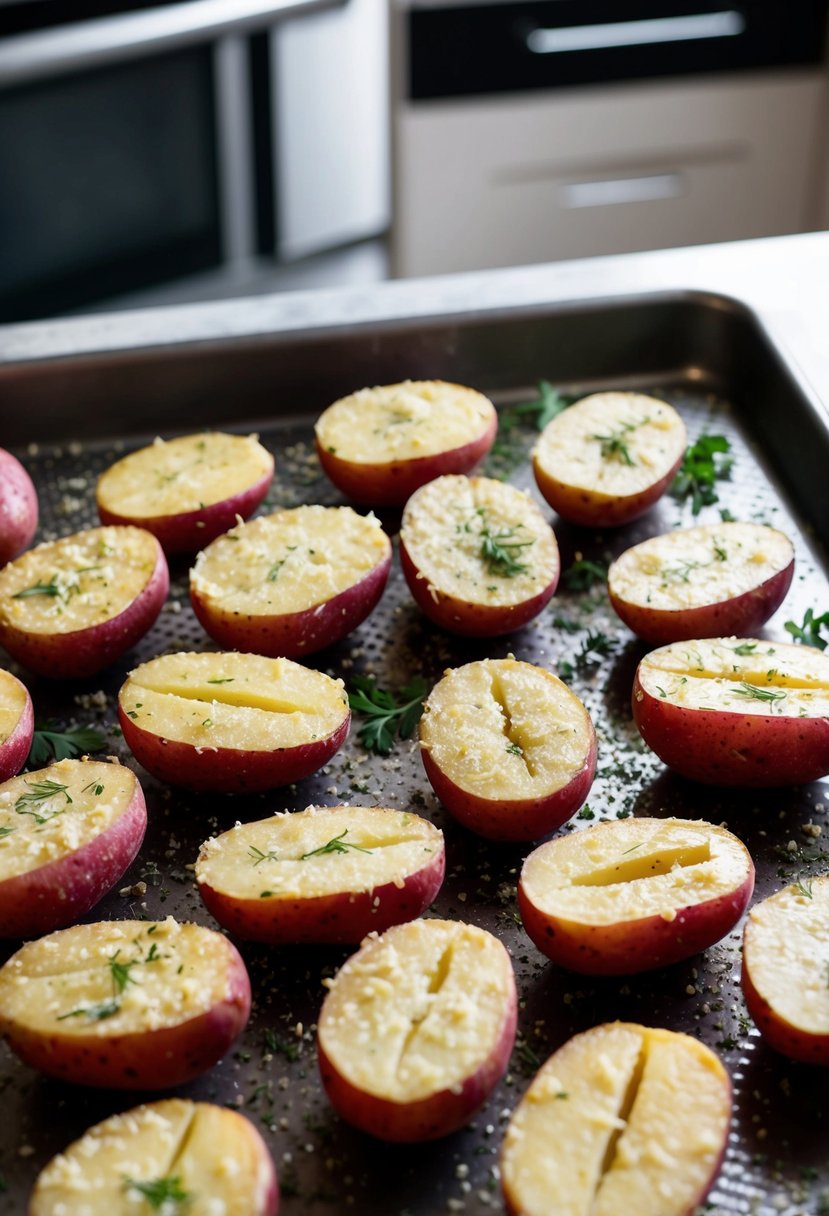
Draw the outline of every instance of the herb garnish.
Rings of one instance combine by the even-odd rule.
[[[715,487],[716,480],[729,478],[734,459],[726,454],[732,449],[730,443],[724,436],[702,434],[695,443],[687,448],[682,464],[670,488],[671,495],[680,502],[691,496],[693,516],[697,516],[703,506],[713,504],[719,500]]]
[[[480,536],[481,540],[480,556],[484,563],[488,573],[510,578],[527,571],[527,564],[518,560],[518,555],[535,543],[534,537],[524,541],[517,538],[522,525],[505,527],[495,532],[491,531],[484,508],[478,508],[475,513],[480,516],[481,522]]]
[[[603,563],[581,558],[579,558],[564,572],[563,580],[568,590],[580,592],[590,590],[596,583],[605,583],[607,576],[607,566]]]
[[[254,868],[264,861],[273,861],[278,860],[278,855],[275,851],[264,852],[254,845],[250,845],[248,849],[248,854],[253,860]]]
[[[63,596],[63,592],[57,581],[57,576],[55,573],[52,577],[49,583],[36,583],[29,587],[14,594],[11,598],[20,599],[43,595],[49,597],[59,597]]]
[[[101,795],[104,791],[104,785],[97,781],[92,781],[80,792],[89,792],[91,789],[96,797]]]
[[[821,637],[821,629],[829,629],[829,611],[818,617],[815,616],[811,607],[805,611],[802,624],[798,626],[794,621],[786,621],[784,627],[797,643],[813,646],[821,650],[825,650],[827,646],[827,640]]]
[[[741,687],[732,690],[734,695],[738,695],[750,699],[755,699],[766,702],[772,703],[781,701],[786,698],[787,694],[785,691],[776,691],[766,688],[762,688],[741,680]]]
[[[0,838],[5,837],[13,833],[16,829],[12,826],[4,826],[0,828]]]
[[[344,838],[349,830],[345,828],[343,832],[333,838],[323,845],[302,855],[299,860],[304,860],[310,857],[329,854],[345,854],[349,849],[371,854],[373,850],[345,841]]]
[[[40,766],[46,764],[53,758],[58,761],[83,754],[101,751],[106,745],[105,736],[99,731],[90,727],[72,727],[62,732],[55,730],[52,722],[36,723],[32,744],[27,760],[27,766]]]
[[[756,651],[757,643],[755,642],[745,642],[734,648],[734,654],[741,656],[746,656],[751,655]]]
[[[538,398],[512,407],[515,413],[521,415],[534,415],[535,425],[539,431],[543,431],[548,424],[575,401],[575,397],[560,394],[547,380],[542,379],[537,382]]]
[[[119,960],[120,949],[117,949],[113,955],[108,958],[108,967],[112,978],[114,991],[118,994],[122,994],[128,985],[138,983],[130,974],[132,968],[143,960],[137,959],[125,962]]]
[[[86,1016],[92,1021],[101,1021],[116,1015],[120,1010],[120,1002],[114,999],[110,999],[91,1006],[81,1007],[57,1017],[58,1022],[80,1016]]]
[[[601,458],[609,460],[617,460],[629,466],[633,466],[635,462],[631,456],[629,449],[625,440],[626,436],[650,421],[649,417],[639,421],[624,423],[618,430],[606,435],[594,434],[589,437],[600,442]]]
[[[798,893],[806,898],[811,899],[813,898],[812,886],[812,878],[806,880],[798,879],[793,884]]]
[[[124,1178],[124,1190],[132,1190],[138,1192],[154,1210],[160,1210],[169,1204],[174,1204],[177,1210],[183,1205],[189,1204],[192,1199],[192,1195],[181,1188],[181,1179],[177,1176],[171,1176],[144,1182],[137,1181],[128,1177]]]
[[[511,754],[521,757],[523,757],[523,750],[519,744],[512,742],[506,745],[506,751]]]
[[[374,677],[355,676],[352,681],[353,690],[348,693],[349,707],[370,719],[360,728],[359,737],[365,748],[381,755],[389,755],[396,737],[406,739],[411,736],[422,714],[423,700],[426,690],[426,682],[420,677],[413,679],[401,691],[402,704],[398,704],[392,694],[378,687]]]
[[[30,792],[22,794],[16,800],[14,808],[18,814],[32,815],[40,826],[45,824],[57,815],[63,813],[66,805],[70,804],[74,801],[69,794],[67,785],[48,779],[40,782],[25,782]],[[28,808],[35,806],[61,794],[65,797],[65,805],[57,808],[46,814]]]
[[[209,679],[205,682],[208,684],[215,685],[220,685],[232,682],[234,681],[234,677],[229,677],[225,678],[221,678]]]

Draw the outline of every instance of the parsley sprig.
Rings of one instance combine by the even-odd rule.
[[[784,627],[796,643],[812,646],[825,651],[828,641],[821,636],[821,629],[829,630],[829,611],[819,616],[815,616],[812,608],[808,608],[805,612],[801,626],[790,620],[785,622]]]
[[[718,501],[715,481],[729,478],[734,458],[728,455],[731,450],[731,444],[724,436],[702,434],[695,443],[687,448],[682,464],[670,488],[671,495],[680,502],[690,497],[694,516],[698,515],[703,506],[710,505]]]
[[[381,755],[389,755],[396,736],[404,740],[411,736],[421,716],[426,688],[426,681],[418,677],[409,682],[400,692],[400,704],[391,693],[378,687],[374,677],[355,676],[352,681],[352,689],[349,693],[349,704],[351,709],[363,715],[368,719],[359,731],[359,738],[367,749]]]
[[[65,731],[56,731],[54,722],[36,723],[34,735],[27,761],[28,766],[37,767],[42,766],[54,760],[58,761],[80,755],[98,752],[104,749],[106,742],[104,735],[93,727],[71,727]]]

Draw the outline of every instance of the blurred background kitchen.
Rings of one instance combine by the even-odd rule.
[[[79,312],[211,299],[829,228],[829,140],[827,136],[827,0],[614,0],[178,0],[0,0],[0,321],[16,321]]]

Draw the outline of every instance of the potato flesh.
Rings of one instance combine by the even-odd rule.
[[[107,1216],[129,1210],[149,1210],[149,1203],[125,1181],[149,1183],[165,1179],[178,1179],[180,1190],[190,1197],[186,1209],[193,1216],[209,1216],[218,1211],[224,1216],[247,1216],[260,1212],[270,1185],[271,1173],[257,1136],[240,1115],[209,1104],[174,1098],[142,1106],[112,1117],[95,1126],[47,1165],[38,1179],[31,1201],[30,1216],[63,1216],[67,1211],[77,1216]]]
[[[127,809],[135,792],[136,780],[130,769],[112,764],[67,759],[37,771],[31,771],[5,782],[0,788],[0,882],[27,873],[78,850],[105,832]],[[49,781],[65,788],[45,797],[39,797],[35,786]]]
[[[420,727],[420,741],[442,772],[463,789],[493,800],[539,797],[566,786],[583,767],[593,739],[590,719],[582,703],[556,676],[530,664],[508,659],[479,661],[447,672],[429,695]]]
[[[416,1101],[437,1092],[459,1086],[490,1058],[503,1030],[505,1013],[513,987],[508,955],[498,941],[483,930],[458,922],[422,920],[396,927],[365,944],[340,970],[325,1000],[319,1026],[320,1044],[331,1062],[350,1084],[375,1096],[402,1103]]]
[[[470,478],[460,475],[448,475],[435,479],[416,492],[408,502],[402,519],[401,540],[418,570],[435,594],[440,592],[468,603],[502,606],[516,605],[541,594],[557,578],[559,566],[558,549],[554,534],[537,505],[528,495],[508,484],[485,478]],[[520,569],[507,574],[508,564],[487,561],[483,551],[487,536],[494,538]]]
[[[0,970],[0,1025],[47,1035],[87,1038],[139,1033],[177,1024],[206,1012],[227,995],[228,944],[222,935],[193,924],[178,924],[171,916],[162,922],[118,921],[81,925],[51,934],[24,946]],[[128,966],[128,979],[121,990],[112,964]],[[118,1008],[107,1014],[113,1002]]]
[[[22,683],[6,671],[0,669],[0,746],[4,743],[15,730],[25,709],[27,697],[26,690]]]
[[[297,746],[327,737],[340,727],[348,712],[343,682],[283,658],[271,659],[256,655],[231,653],[181,653],[155,658],[132,672],[119,694],[120,705],[137,726],[163,738],[207,749],[229,748],[238,750],[267,751]]]
[[[150,580],[158,560],[158,545],[153,537],[138,528],[112,526],[88,530],[32,549],[0,571],[0,617],[7,625],[30,634],[65,634],[93,626],[116,617],[134,601]],[[52,592],[35,593],[31,590],[39,585],[54,587]]]
[[[322,414],[316,425],[317,440],[321,447],[344,460],[360,464],[378,464],[418,458],[452,450],[475,441],[487,431],[495,417],[494,407],[487,397],[469,388],[439,381],[406,381],[398,384],[363,389],[337,401]]]
[[[638,393],[608,392],[587,397],[565,410],[546,426],[534,450],[534,458],[551,479],[562,484],[587,488],[607,496],[621,498],[641,492],[669,473],[684,451],[687,437],[684,424],[676,411],[664,402]]]
[[[829,878],[813,878],[801,888],[790,886],[757,904],[750,913],[745,930],[744,963],[755,989],[778,1016],[804,1033],[829,1036],[829,987],[826,982],[829,971]]]
[[[235,899],[257,899],[265,888],[277,898],[311,898],[340,893],[367,891],[393,882],[402,889],[406,878],[422,869],[443,848],[442,833],[429,822],[415,815],[383,808],[341,807],[337,808],[311,807],[302,812],[276,815],[267,820],[237,826],[203,845],[196,869],[197,880]],[[305,856],[327,845],[345,831],[342,841],[347,851]]]
[[[725,711],[746,715],[804,718],[829,716],[829,656],[811,647],[736,637],[673,643],[652,652],[640,663],[638,675],[643,689],[654,697],[687,709]]]
[[[721,603],[751,592],[788,566],[794,555],[792,543],[783,533],[763,525],[740,523],[722,523],[673,532],[647,540],[627,550],[611,565],[608,577],[610,591],[621,601],[654,610],[675,611]]]
[[[714,1053],[686,1035],[620,1023],[597,1027],[568,1041],[540,1070],[511,1120],[504,1142],[502,1173],[507,1191],[526,1216],[615,1216],[634,1212],[641,1216],[684,1216],[705,1189],[724,1143],[730,1116],[730,1092],[726,1073]]]
[[[529,901],[544,914],[589,925],[611,925],[652,916],[672,921],[680,910],[724,896],[739,888],[750,872],[751,862],[744,845],[729,832],[704,823],[642,818],[610,823],[552,841],[536,849],[527,860],[522,871],[522,885]]]
[[[192,512],[242,493],[273,472],[273,458],[259,443],[256,435],[244,436],[216,433],[204,433],[165,441],[157,437],[153,444],[130,454],[109,468],[98,481],[97,496],[99,506],[115,515],[138,519],[149,519]]]
[[[225,612],[270,616],[299,612],[324,603],[357,583],[390,555],[390,543],[375,515],[361,516],[348,507],[330,508],[313,505],[287,510],[240,525],[212,543],[197,559],[191,575],[191,588],[200,597]]]

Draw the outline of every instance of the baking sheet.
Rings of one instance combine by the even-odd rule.
[[[251,972],[255,1005],[250,1023],[235,1047],[207,1076],[174,1092],[237,1106],[262,1130],[277,1163],[286,1215],[323,1216],[351,1212],[403,1216],[456,1212],[479,1216],[502,1212],[497,1153],[507,1119],[540,1062],[572,1034],[615,1017],[687,1031],[720,1051],[734,1081],[735,1119],[726,1160],[706,1212],[803,1215],[829,1211],[823,1073],[778,1058],[763,1046],[748,1020],[739,989],[739,932],[685,964],[624,980],[578,977],[556,968],[537,952],[520,927],[514,890],[526,847],[484,842],[453,824],[432,795],[413,742],[399,742],[389,759],[367,755],[359,740],[357,715],[347,745],[321,772],[293,787],[244,798],[190,794],[164,787],[139,769],[151,819],[141,854],[115,891],[85,919],[174,916],[213,925],[198,898],[189,868],[203,839],[241,821],[317,803],[381,804],[417,810],[445,829],[448,879],[432,910],[436,915],[469,920],[499,935],[512,953],[520,995],[519,1038],[506,1076],[467,1130],[425,1146],[385,1146],[346,1127],[328,1107],[317,1078],[313,1031],[327,978],[350,952],[339,948],[239,946]],[[636,664],[646,649],[615,619],[603,589],[560,590],[536,622],[506,638],[480,642],[451,638],[424,621],[410,598],[397,562],[379,609],[348,639],[308,662],[343,679],[364,670],[393,690],[420,674],[431,685],[448,665],[509,654],[556,669],[563,660],[575,667],[570,683],[593,715],[599,738],[598,774],[586,808],[568,830],[627,814],[702,817],[724,823],[748,844],[757,865],[756,900],[790,880],[826,871],[829,789],[824,782],[794,790],[741,792],[701,788],[671,774],[642,746],[629,715],[630,688]],[[701,310],[706,324],[671,339],[644,345],[646,305],[631,305],[589,360],[596,316],[576,311],[550,320],[579,347],[584,374],[563,381],[564,390],[584,392],[609,384],[643,388],[677,405],[693,437],[703,430],[728,436],[736,458],[731,480],[718,482],[719,504],[703,509],[698,522],[715,522],[726,508],[737,518],[781,526],[796,542],[797,568],[790,596],[763,633],[789,641],[782,623],[828,603],[821,487],[810,482],[810,467],[829,467],[829,450],[816,448],[796,385],[763,339]],[[41,1078],[1,1047],[0,1066],[5,1133],[0,1144],[0,1212],[21,1212],[35,1176],[49,1158],[100,1118],[157,1095],[96,1092]],[[350,386],[413,374],[465,379],[504,406],[535,396],[533,381],[562,371],[561,346],[541,349],[541,318],[527,319],[526,341],[515,344],[515,317],[501,323],[494,353],[459,328],[423,330],[407,355],[401,334],[369,335],[381,374],[350,381]],[[26,676],[39,718],[98,725],[106,733],[109,751],[131,761],[116,730],[115,695],[129,667],[166,650],[214,648],[188,608],[186,563],[177,563],[166,610],[139,646],[100,678],[65,686]],[[38,484],[42,511],[40,540],[95,525],[95,476],[142,437],[36,445],[19,451]],[[339,503],[342,499],[320,474],[310,443],[311,421],[325,386],[349,375],[364,357],[353,338],[350,359],[321,371],[308,361],[308,416],[258,422],[262,440],[277,456],[277,478],[266,505],[272,509],[304,502]],[[642,520],[612,533],[578,529],[553,519],[566,571],[577,555],[603,562],[636,541],[691,521],[690,509],[667,497]],[[503,434],[484,470],[532,489],[526,455],[533,438],[531,425],[518,425]],[[183,397],[168,413],[164,434],[177,433],[202,420]],[[77,398],[81,382],[64,369],[64,400]],[[480,348],[481,375],[457,374]],[[204,420],[219,421],[219,401],[205,397]],[[149,379],[162,385],[166,363],[159,354]],[[623,346],[619,331],[639,335],[639,350]],[[601,633],[603,654],[585,647]],[[804,445],[796,468],[789,450]],[[245,350],[227,354],[240,367]]]

